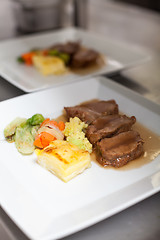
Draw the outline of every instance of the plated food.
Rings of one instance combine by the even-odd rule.
[[[57,119],[44,118],[43,114],[34,114],[30,119],[17,118],[10,123],[4,130],[4,134],[7,141],[11,142],[15,141],[15,144],[19,152],[23,154],[30,154],[35,151],[37,158],[37,162],[65,182],[70,180],[91,166],[92,156],[95,155],[98,163],[103,167],[111,166],[117,169],[142,156],[145,152],[144,147],[145,142],[142,138],[138,129],[134,128],[136,121],[136,117],[134,116],[129,117],[119,112],[119,107],[115,100],[94,100],[74,106],[68,107],[64,107],[63,120],[62,122]]]
[[[30,119],[22,118],[18,117],[8,124],[4,130],[4,134],[5,138],[8,142],[15,142],[16,147],[19,152],[23,154],[29,154],[33,153],[35,147],[34,146],[34,142],[36,134],[39,128],[41,123],[44,121],[44,117],[40,114],[36,114],[29,118]]]
[[[34,49],[26,53],[24,53],[20,56],[17,59],[19,63],[24,63],[24,64],[29,66],[33,66],[39,70],[39,72],[46,76],[54,74],[55,75],[61,75],[65,73],[70,70],[71,71],[73,71],[77,69],[86,69],[87,67],[94,66],[100,66],[104,64],[104,60],[102,60],[102,57],[100,53],[95,50],[91,49],[88,48],[84,46],[79,42],[67,41],[69,42],[63,43],[58,43],[53,45],[53,46],[43,49]]]

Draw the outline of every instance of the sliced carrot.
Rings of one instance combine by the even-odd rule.
[[[43,146],[44,147],[48,146],[50,142],[55,140],[56,138],[54,136],[47,132],[42,132],[40,135],[40,139]]]
[[[28,65],[28,66],[33,64],[31,59],[27,59],[26,61],[25,59],[25,64]]]
[[[49,145],[50,142],[56,140],[56,136],[55,138],[51,133],[46,132],[42,130],[43,132],[40,133],[36,139],[35,138],[34,144],[36,147],[43,148]],[[55,122],[57,121],[51,120],[48,118],[46,119],[41,123],[40,128],[45,127],[47,124],[47,126],[56,127],[61,131],[63,131],[65,127],[65,126],[64,122],[60,121],[59,123]]]
[[[56,121],[52,120],[50,120],[48,124],[52,126],[54,126],[58,127],[58,123]]]
[[[35,146],[39,148],[43,148],[49,145],[50,142],[56,139],[54,136],[47,132],[41,132],[35,140],[34,143]]]
[[[41,123],[40,127],[41,127],[48,123],[50,120],[48,117],[47,119],[46,119]]]
[[[22,59],[24,60],[27,65],[32,65],[33,63],[32,59],[35,54],[35,52],[29,52],[27,53],[26,53],[22,55]]]
[[[62,121],[61,120],[58,124],[59,129],[62,131],[65,129],[65,123]]]
[[[40,127],[47,125],[53,126],[56,127],[54,126],[58,127],[58,123],[54,120],[51,120],[48,118],[46,119],[41,123]]]
[[[39,148],[43,148],[43,146],[39,135],[35,140],[34,143],[35,146]]]

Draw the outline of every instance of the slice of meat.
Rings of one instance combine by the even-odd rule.
[[[101,141],[97,143],[97,153],[98,151],[97,157],[97,161],[104,167],[109,165],[117,168],[122,166],[126,164],[130,161],[137,158],[142,155],[143,151],[143,141],[140,136],[138,132],[134,131],[128,131],[119,134],[110,138],[105,138],[101,140]]]
[[[68,120],[71,116],[72,118],[76,116],[86,123],[89,124],[94,120],[102,115],[117,114],[118,112],[118,107],[117,103],[113,100],[108,100],[110,101],[95,101],[88,103],[71,107],[64,107],[65,110],[68,118]]]
[[[88,124],[90,124],[92,121],[101,116],[101,114],[88,108],[80,106],[77,106],[73,107],[64,107],[65,110],[67,114],[67,117],[68,119],[72,118],[77,117],[82,121]]]
[[[91,49],[82,49],[82,48],[78,50],[73,56],[71,64],[72,67],[77,68],[85,67],[92,64],[96,63],[97,60],[99,56],[99,53]]]
[[[104,115],[117,114],[118,114],[118,105],[115,100],[111,100],[103,101],[105,100],[100,100],[98,101],[93,101],[88,103],[82,104],[80,105],[82,106],[90,109]]]
[[[125,115],[121,115],[115,114],[117,115],[112,115],[102,116],[98,118],[91,123],[92,124],[88,126],[86,134],[87,137],[92,144],[96,144],[95,143],[103,138],[108,137],[112,137],[112,136],[121,132],[129,131],[134,123],[136,122],[136,118],[133,116],[130,118]]]

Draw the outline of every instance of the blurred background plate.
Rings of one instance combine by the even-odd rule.
[[[101,36],[97,34],[87,31],[75,28],[68,28],[45,33],[38,34],[34,34],[26,37],[21,37],[14,39],[0,42],[0,50],[1,54],[0,59],[0,75],[5,79],[17,87],[21,89],[26,92],[30,92],[56,86],[73,81],[82,80],[92,76],[103,74],[107,74],[108,75],[141,63],[149,59],[147,52],[143,49],[133,45],[125,44],[116,40]],[[97,70],[97,69],[82,74],[70,72],[64,75],[55,76],[57,75],[47,76],[47,77],[40,74],[37,70],[32,67],[25,66],[20,65],[16,60],[18,56],[25,52],[27,52],[34,48],[45,48],[50,46],[58,42],[64,42],[69,41],[75,41],[80,40],[82,44],[87,47],[92,48],[98,51],[104,55],[107,63],[103,66]]]

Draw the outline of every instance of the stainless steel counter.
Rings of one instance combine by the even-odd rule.
[[[160,17],[157,13],[130,6],[131,5],[116,4],[110,1],[100,0],[101,1],[90,0],[88,8],[88,21],[87,28],[98,33],[115,38],[120,41],[132,43],[145,47],[150,53],[152,57],[150,61],[144,64],[122,72],[110,77],[115,81],[128,87],[139,93],[150,100],[160,104]],[[160,193],[158,193],[153,196],[107,219],[84,230],[62,239],[69,240],[75,239],[98,240],[96,239],[109,240],[115,239],[122,240],[160,240]],[[5,240],[10,240],[14,239],[19,240],[24,240],[28,239],[18,228],[0,207],[0,239]],[[13,86],[2,78],[0,78],[0,101],[24,94],[24,92]],[[9,17],[7,14],[7,20],[10,16],[10,21],[2,21],[6,24],[0,26],[1,35],[0,38],[3,39],[12,37],[15,33],[15,26],[13,23],[12,13]],[[4,4],[0,6],[9,9],[10,5],[9,1],[0,1]]]

